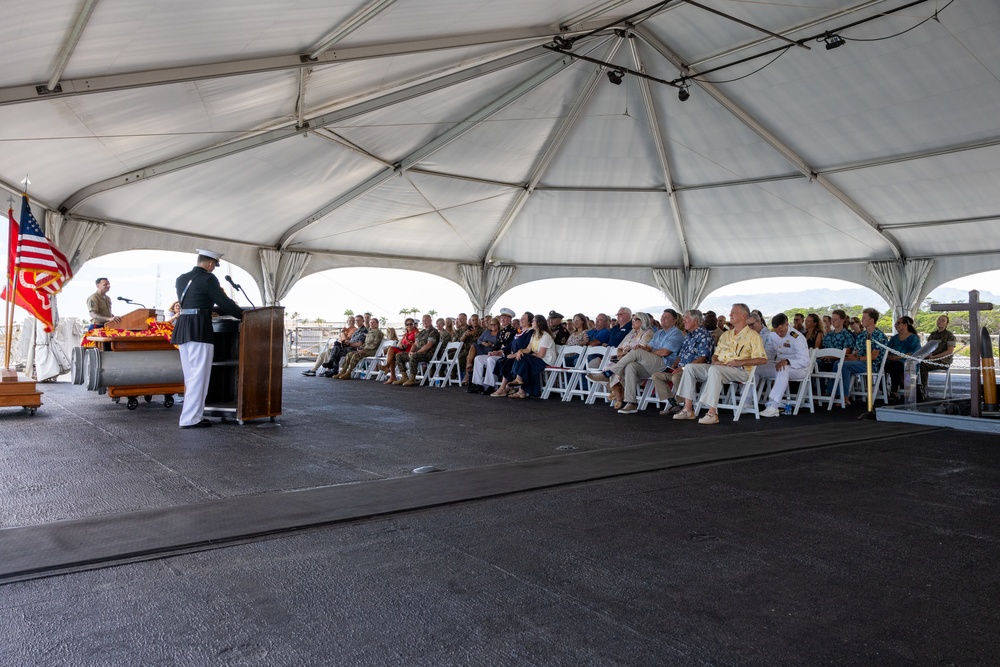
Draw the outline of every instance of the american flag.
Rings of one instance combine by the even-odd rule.
[[[17,249],[16,268],[23,272],[33,272],[35,288],[48,294],[58,293],[65,282],[72,278],[73,274],[67,259],[45,236],[32,213],[27,195],[22,195],[22,204]]]

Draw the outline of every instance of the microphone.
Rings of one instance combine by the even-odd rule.
[[[147,307],[143,304],[124,297],[119,296],[117,299],[131,305],[138,305],[143,308]]]
[[[129,299],[125,298],[121,296],[120,296],[116,298],[120,301],[122,301],[130,304],[133,302]]]
[[[227,275],[223,278],[228,282],[237,290],[243,293],[244,296],[253,308],[257,308],[253,303],[249,298],[249,297],[240,285],[234,282],[230,275]]]

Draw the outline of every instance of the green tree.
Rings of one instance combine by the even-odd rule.
[[[345,317],[349,318],[354,316],[354,313],[352,309],[345,309],[344,313]]]

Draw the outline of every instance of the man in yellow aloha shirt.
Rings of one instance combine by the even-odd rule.
[[[744,382],[749,379],[749,373],[753,367],[767,363],[767,355],[760,335],[746,324],[751,311],[744,303],[733,304],[729,319],[734,328],[723,333],[716,346],[711,365],[703,364],[689,364],[685,369],[677,395],[685,400],[683,410],[673,416],[677,420],[697,420],[693,407],[697,383],[704,382],[700,401],[710,407],[708,413],[698,421],[702,424],[718,424],[717,406],[723,383]]]

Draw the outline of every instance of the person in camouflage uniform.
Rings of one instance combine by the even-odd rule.
[[[332,376],[338,379],[350,379],[351,374],[359,362],[363,359],[374,355],[379,348],[385,336],[379,327],[379,322],[377,318],[371,317],[369,321],[369,328],[362,348],[348,354],[341,363],[341,369],[339,374]]]
[[[419,363],[428,361],[432,359],[437,346],[440,334],[433,326],[432,316],[425,314],[422,319],[423,328],[418,334],[410,352],[401,352],[396,355],[396,363],[400,373],[400,379],[394,382],[395,386],[417,386],[416,376]]]

